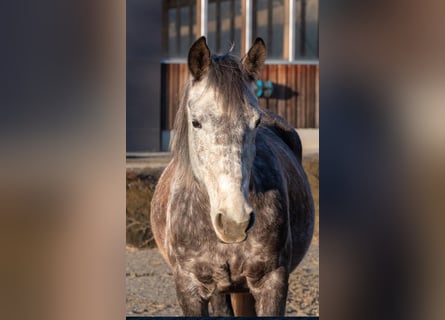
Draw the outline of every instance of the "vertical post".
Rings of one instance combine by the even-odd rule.
[[[249,49],[252,42],[252,1],[254,0],[244,0],[246,1],[242,1],[243,7],[242,7],[245,19],[244,26],[244,34],[245,36],[243,44],[244,46],[241,51],[243,53],[247,53],[248,49]]]
[[[288,49],[288,58],[289,62],[294,60],[295,50],[295,37],[294,33],[295,25],[295,8],[294,6],[295,0],[289,0],[289,11],[288,32],[288,42],[289,40]]]
[[[295,52],[295,45],[294,47],[295,39],[295,35],[294,31],[295,27],[295,0],[284,0],[284,15],[283,30],[284,28],[283,37],[283,59],[290,61],[294,60]]]
[[[208,10],[208,0],[197,0],[197,12],[196,12],[198,31],[197,29],[198,34],[197,37],[204,36],[208,37],[207,36]]]

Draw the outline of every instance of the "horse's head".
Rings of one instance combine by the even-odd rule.
[[[255,214],[249,199],[249,188],[251,171],[255,154],[255,144],[256,128],[260,122],[261,112],[251,85],[258,76],[265,61],[266,49],[262,39],[257,38],[253,46],[241,61],[230,54],[220,56],[212,55],[207,47],[205,38],[201,37],[191,47],[188,57],[188,65],[190,73],[190,80],[186,94],[185,103],[186,115],[183,121],[187,123],[188,151],[191,168],[196,179],[204,185],[207,190],[210,202],[211,220],[217,237],[225,243],[243,242],[247,237],[247,232],[254,224]]]

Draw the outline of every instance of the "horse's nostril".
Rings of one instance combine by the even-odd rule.
[[[222,213],[218,213],[216,216],[216,218],[215,223],[217,228],[222,230],[224,226],[223,227],[223,223],[222,219],[223,215]]]
[[[248,231],[254,226],[255,220],[255,216],[254,212],[251,212],[250,215],[249,222],[245,231],[247,232]]]

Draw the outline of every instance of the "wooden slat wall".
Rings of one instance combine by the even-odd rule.
[[[274,86],[274,95],[279,98],[260,98],[259,101],[262,108],[268,109],[284,117],[296,128],[319,128],[319,93],[318,89],[319,71],[319,65],[272,64],[266,64],[263,70],[261,80],[269,80],[276,84],[280,85],[280,87]],[[164,119],[161,119],[162,123],[162,130],[171,130],[173,127],[174,119],[188,74],[187,64],[163,64],[162,69],[162,107]],[[293,91],[295,94],[287,99],[282,98],[286,91]]]

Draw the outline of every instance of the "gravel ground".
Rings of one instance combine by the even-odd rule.
[[[180,316],[182,313],[177,302],[172,273],[164,261],[157,249],[138,249],[127,247],[126,286],[126,305],[127,315],[149,316]],[[286,316],[319,316],[319,246],[318,239],[314,239],[310,248],[304,259],[297,268],[291,275],[286,310]]]

